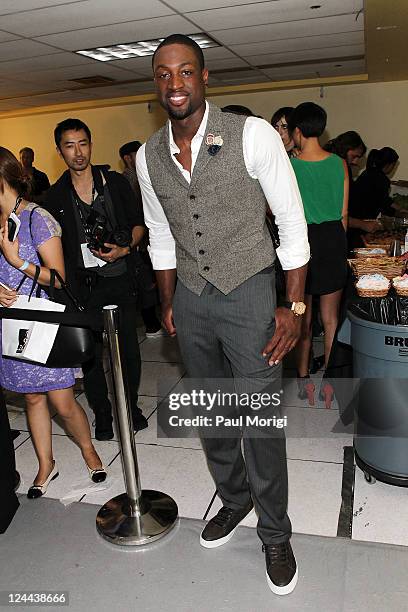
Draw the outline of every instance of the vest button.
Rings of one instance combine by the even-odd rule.
[[[207,266],[206,265],[203,269],[203,271],[208,272],[210,268]]]
[[[190,195],[190,200],[195,200],[196,196],[193,194]]]
[[[196,236],[199,237],[203,236],[202,235],[202,233],[198,231],[197,233],[196,231]]]
[[[193,219],[198,219],[199,217],[199,215],[198,214],[194,214],[193,217]]]
[[[200,256],[201,255],[205,254],[205,251],[201,249],[199,251]]]

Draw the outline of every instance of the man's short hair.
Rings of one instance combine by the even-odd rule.
[[[253,112],[247,107],[242,105],[228,105],[221,108],[221,111],[225,113],[229,113],[246,116],[254,116]]]
[[[84,130],[88,138],[89,142],[91,142],[91,134],[90,130],[86,124],[82,120],[71,118],[69,118],[59,123],[58,123],[54,131],[54,138],[56,146],[60,149],[60,145],[63,133],[70,130],[77,131]]]
[[[119,154],[123,161],[125,155],[130,155],[133,153],[138,151],[138,150],[142,145],[143,144],[139,141],[133,141],[126,143],[120,147],[119,152]]]
[[[327,113],[322,107],[312,102],[305,102],[298,105],[292,112],[287,120],[289,133],[293,133],[293,132],[297,126],[305,138],[314,137],[319,137],[323,132],[326,126],[327,120]]]
[[[158,51],[163,47],[168,46],[174,44],[179,44],[183,45],[188,46],[193,49],[197,58],[201,70],[205,69],[205,64],[204,55],[202,50],[198,44],[191,38],[183,34],[173,34],[166,37],[159,45],[156,49],[153,55],[152,60],[152,66],[154,66],[155,57]]]
[[[34,150],[32,148],[28,147],[23,147],[19,152],[20,156],[23,152],[30,153],[34,159]]]

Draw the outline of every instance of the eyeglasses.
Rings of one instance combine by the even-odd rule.
[[[281,129],[285,131],[288,131],[288,124],[284,123],[275,123],[277,124],[273,124],[274,129],[278,131]]]

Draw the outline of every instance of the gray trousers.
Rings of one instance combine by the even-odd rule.
[[[178,340],[182,356],[189,378],[202,379],[218,379],[233,376],[239,390],[261,391],[281,379],[281,366],[270,367],[261,353],[264,346],[274,333],[274,312],[276,305],[274,269],[270,267],[252,277],[226,296],[209,283],[199,297],[178,281],[173,304],[173,311]],[[245,507],[252,497],[258,516],[258,534],[263,543],[282,543],[291,536],[291,524],[287,514],[288,487],[287,482],[286,445],[283,430],[277,430],[273,436],[245,430],[235,437],[221,438],[201,438],[210,471],[215,481],[218,493],[224,505],[234,509]],[[241,445],[242,438],[244,454]]]

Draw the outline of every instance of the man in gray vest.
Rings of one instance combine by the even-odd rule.
[[[168,37],[159,45],[153,57],[153,72],[160,102],[170,119],[137,153],[137,172],[142,193],[146,224],[150,231],[150,254],[160,287],[163,323],[171,337],[177,335],[184,362],[190,378],[222,379],[229,370],[235,382],[261,380],[264,388],[281,378],[281,358],[294,347],[300,334],[300,319],[306,306],[302,303],[309,251],[306,223],[297,184],[281,140],[273,128],[264,120],[225,113],[204,99],[208,75],[200,47],[190,38],[177,34]],[[277,594],[289,594],[297,583],[298,569],[290,544],[291,526],[287,513],[287,474],[284,436],[244,436],[245,462],[241,449],[241,435],[227,438],[205,437],[202,441],[223,507],[206,525],[200,536],[201,546],[212,548],[225,544],[254,505],[259,516],[258,530],[266,555],[268,586]],[[274,249],[265,224],[265,215],[268,204],[275,216],[280,235],[279,258],[286,273],[287,292],[285,305],[277,309],[274,285]]]

